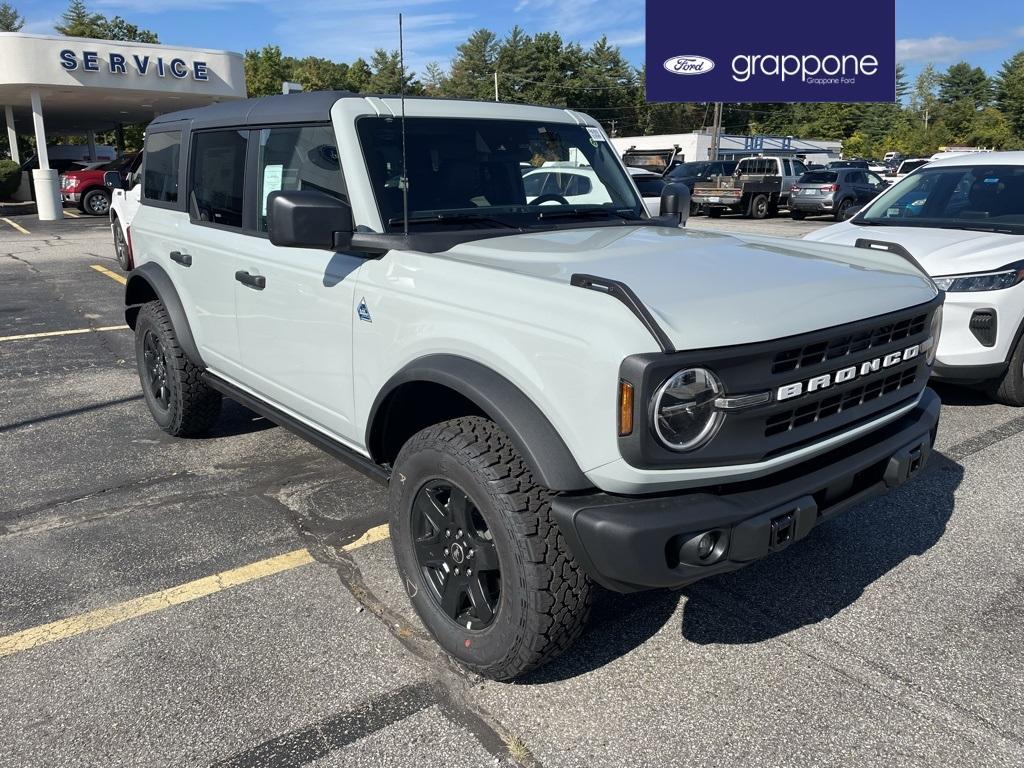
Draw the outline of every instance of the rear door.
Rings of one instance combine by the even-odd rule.
[[[267,196],[275,190],[317,190],[348,201],[333,127],[326,125],[272,126],[252,131],[250,157],[251,231],[237,270],[250,278],[260,278],[261,285],[234,281],[237,310],[237,325],[243,370],[242,382],[273,402],[357,446],[363,442],[352,425],[352,333],[358,298],[355,293],[356,276],[365,259],[353,254],[306,248],[275,247],[267,237]]]

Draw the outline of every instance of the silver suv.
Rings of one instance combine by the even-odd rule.
[[[569,109],[407,98],[404,118],[398,98],[320,92],[229,103],[162,116],[147,128],[140,208],[131,224],[135,261],[125,298],[145,400],[158,425],[172,435],[191,436],[211,428],[225,395],[286,426],[387,486],[394,557],[414,608],[445,651],[483,675],[506,680],[538,666],[568,647],[584,626],[595,583],[620,591],[679,586],[741,567],[804,538],[819,523],[916,475],[929,456],[938,417],[939,400],[927,387],[942,296],[911,261],[877,250],[685,231],[686,191],[668,187],[653,219],[597,121]],[[581,168],[603,202],[574,202],[557,193],[527,195],[523,171],[550,163]]]

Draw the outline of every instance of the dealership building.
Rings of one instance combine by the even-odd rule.
[[[113,130],[120,136],[123,125],[146,124],[159,114],[246,97],[243,57],[234,52],[160,45],[15,33],[0,33],[0,114],[5,124],[13,161],[24,162],[26,149],[18,146],[17,135],[34,135],[39,165],[31,171],[40,219],[56,219],[62,216],[57,172],[51,168],[46,145],[57,137],[80,136],[89,145],[88,157],[97,158],[95,133]]]

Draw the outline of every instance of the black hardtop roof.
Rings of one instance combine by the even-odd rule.
[[[151,122],[152,127],[183,121],[190,121],[193,129],[221,126],[257,124],[323,122],[330,120],[330,109],[341,98],[361,98],[360,94],[347,91],[318,91],[230,101],[161,115]]]
[[[326,122],[330,120],[330,110],[339,99],[354,98],[399,99],[398,94],[360,93],[338,90],[278,95],[231,101],[164,114],[156,118],[149,124],[151,129],[166,127],[185,121],[190,121],[192,129],[248,125],[260,125],[280,123]],[[426,96],[405,96],[407,101],[470,101],[483,103],[501,108],[514,107],[541,107],[562,111],[568,108],[556,106],[525,103],[497,103],[484,99],[441,98]]]

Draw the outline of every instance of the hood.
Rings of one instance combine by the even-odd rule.
[[[886,253],[778,238],[754,238],[653,226],[619,226],[528,233],[463,243],[446,252],[445,257],[558,283],[573,291],[586,290],[569,286],[572,273],[582,273],[623,281],[640,297],[679,349],[726,346],[775,339],[847,323],[925,303],[937,295],[933,284],[906,260]]]
[[[1024,259],[1024,236],[929,227],[861,226],[846,222],[814,232],[806,239],[821,243],[853,244],[860,238],[896,243],[904,247],[933,277],[997,269],[1010,263]]]

